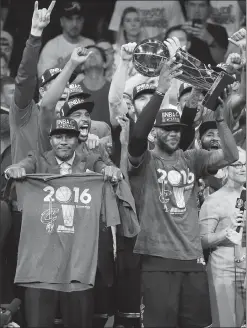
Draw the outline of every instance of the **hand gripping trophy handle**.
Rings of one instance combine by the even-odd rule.
[[[208,67],[198,59],[194,57],[184,50],[180,48],[178,48],[175,54],[176,59],[175,64],[181,62],[183,73],[177,78],[183,82],[188,83],[207,92],[202,104],[206,107],[212,110],[216,109],[218,97],[220,96],[227,85],[232,84],[235,80],[231,75],[220,69],[216,70]],[[159,76],[164,61],[169,60],[170,56],[167,46],[161,41],[154,39],[146,39],[136,46],[133,53],[133,58],[132,58],[134,66],[139,73],[145,76]]]

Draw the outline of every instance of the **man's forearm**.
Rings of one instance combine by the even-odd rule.
[[[114,126],[118,126],[118,121],[117,123],[116,117],[121,114],[126,114],[121,111],[127,110],[127,106],[128,105],[124,106],[123,101],[123,95],[125,87],[125,85],[128,75],[129,62],[127,61],[120,60],[120,62],[115,73],[114,73],[110,88],[108,97],[109,103],[109,107],[111,123]]]
[[[120,165],[120,169],[123,174],[124,174],[125,180],[129,181],[128,178],[128,144],[121,144],[121,150]]]
[[[236,119],[237,119],[241,113],[242,110],[246,104],[246,72],[243,68],[242,70],[241,76],[241,80],[238,91],[237,93],[232,95],[229,101],[229,105],[231,106],[232,114],[235,120]]]
[[[161,104],[163,100],[163,97],[159,95],[155,92],[154,94],[148,103],[144,108],[139,117],[134,127],[130,142],[129,148],[129,152],[132,157],[138,157],[142,155],[145,150],[144,147],[146,147],[147,139],[149,134],[152,129],[158,112],[160,108]]]
[[[53,111],[57,103],[61,97],[70,78],[75,68],[75,66],[70,60],[65,66],[61,73],[60,73],[51,85],[44,95],[40,106],[41,110],[49,111]]]
[[[227,230],[225,229],[223,230],[215,233],[211,233],[207,235],[201,237],[202,245],[203,248],[206,249],[215,247],[223,242],[226,238],[227,234]]]
[[[25,50],[24,48],[22,59],[17,73],[16,82],[15,92],[14,97],[15,103],[19,109],[25,109],[30,103],[34,97],[35,90],[37,81],[36,77],[37,73],[37,65],[39,57],[39,54],[41,46],[41,36],[37,36],[37,34],[30,34],[28,41],[27,39]]]

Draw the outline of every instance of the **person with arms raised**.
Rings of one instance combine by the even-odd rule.
[[[165,42],[169,50],[171,59],[163,65],[157,89],[152,98],[142,111],[135,125],[130,139],[129,150],[129,173],[132,190],[136,203],[138,216],[141,223],[141,230],[135,243],[134,252],[141,255],[141,277],[142,293],[141,298],[142,322],[145,327],[173,327],[178,325],[184,327],[207,327],[212,323],[211,318],[207,277],[200,237],[197,206],[197,180],[202,176],[232,163],[238,159],[238,151],[233,137],[224,120],[222,102],[215,112],[215,118],[221,141],[222,149],[209,151],[195,149],[184,151],[178,148],[183,127],[178,111],[170,109],[159,109],[165,94],[169,88],[172,78],[178,77],[182,73],[180,64],[174,66],[177,39],[172,39]],[[147,151],[147,137],[154,125],[155,129],[155,148],[151,151]]]
[[[94,44],[94,41],[81,35],[84,23],[83,10],[82,6],[79,2],[73,1],[65,3],[61,15],[60,22],[62,29],[62,34],[49,41],[42,50],[38,64],[38,75],[39,77],[43,74],[46,69],[49,69],[54,67],[58,67],[62,69],[69,59],[71,54],[74,49],[80,46],[85,47]]]

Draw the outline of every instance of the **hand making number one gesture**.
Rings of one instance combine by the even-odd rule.
[[[50,16],[55,5],[56,1],[52,1],[48,9],[44,8],[40,9],[38,9],[38,1],[35,1],[34,10],[32,20],[32,27],[31,34],[35,36],[41,36],[42,33],[44,28],[50,23]]]

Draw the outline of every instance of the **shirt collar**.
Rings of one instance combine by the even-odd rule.
[[[67,163],[72,166],[73,162],[75,158],[75,151],[71,159],[67,161],[63,161],[56,157],[56,158],[58,165],[61,165],[63,163]]]

